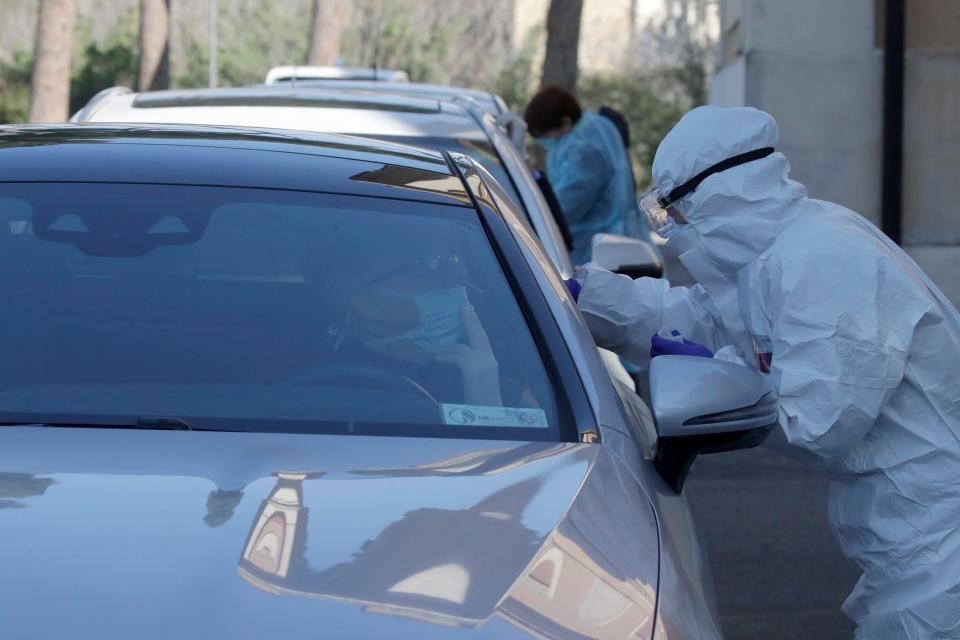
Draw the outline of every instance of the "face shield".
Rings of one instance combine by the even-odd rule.
[[[662,195],[656,187],[641,195],[638,200],[638,206],[646,217],[652,229],[663,238],[668,238],[676,233],[677,224],[686,224],[685,220],[672,204],[666,204],[667,198]]]
[[[638,201],[638,206],[649,222],[652,229],[663,238],[668,238],[676,234],[680,225],[686,224],[686,220],[674,205],[695,190],[705,180],[712,175],[749,162],[767,157],[775,151],[772,147],[765,147],[729,158],[713,165],[677,187],[667,192],[655,187],[641,195]]]

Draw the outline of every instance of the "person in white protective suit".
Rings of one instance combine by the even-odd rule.
[[[776,148],[779,128],[771,115],[749,108],[702,107],[689,112],[660,144],[652,171],[658,187],[641,197],[641,207],[698,282],[693,288],[671,287],[666,281],[644,278],[634,281],[589,265],[578,274],[579,306],[599,345],[635,361],[650,353],[652,336],[662,329],[674,330],[711,349],[738,355],[768,374],[780,397],[780,439],[786,448],[823,462],[832,473],[828,516],[845,554],[858,563],[864,572],[842,610],[857,623],[857,638],[960,638],[960,315],[915,263],[867,220],[838,205],[808,198],[804,186],[788,178],[789,162]],[[684,353],[683,341],[670,343]]]

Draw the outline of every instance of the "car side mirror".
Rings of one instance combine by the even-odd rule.
[[[651,361],[649,374],[651,405],[658,434],[654,465],[667,484],[679,493],[697,455],[755,447],[761,443],[778,419],[779,401],[767,378],[754,369],[721,360],[691,356],[658,356]]]
[[[609,271],[629,276],[633,279],[644,277],[660,278],[663,274],[663,263],[658,250],[648,242],[634,238],[610,234],[595,234],[592,240],[592,261],[599,266]]]

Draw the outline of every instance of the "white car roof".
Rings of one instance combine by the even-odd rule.
[[[266,76],[265,83],[268,84],[295,79],[353,80],[378,80],[394,82],[405,82],[409,80],[407,72],[400,70],[373,68],[328,66],[294,65],[271,67]]]
[[[329,133],[341,133],[365,136],[446,137],[485,141],[487,136],[472,115],[462,106],[437,100],[357,91],[264,87],[135,93],[119,90],[108,91],[96,97],[72,119],[76,122],[121,122],[199,124],[226,124],[234,126],[277,128]]]
[[[387,94],[426,98],[447,101],[463,98],[471,100],[484,111],[496,116],[509,110],[507,106],[499,96],[483,90],[432,84],[375,80],[340,80],[299,78],[295,81],[291,79],[278,80],[270,86],[275,87],[283,87],[360,90],[380,94]]]

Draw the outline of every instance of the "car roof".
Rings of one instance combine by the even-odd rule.
[[[0,127],[0,182],[112,182],[224,186],[301,190],[431,202],[463,206],[471,202],[461,179],[455,175],[443,154],[404,145],[356,137],[228,127],[119,124],[68,124],[64,125],[28,125]]]
[[[494,94],[483,90],[423,83],[398,82],[367,80],[339,80],[304,78],[293,79],[278,80],[269,84],[271,88],[293,87],[298,88],[336,88],[366,91],[381,95],[399,95],[428,98],[446,101],[465,98],[471,100],[486,112],[497,115],[507,110],[506,106],[500,98]]]
[[[409,78],[407,71],[366,67],[321,66],[311,65],[287,65],[270,68],[264,81],[268,84],[280,81],[280,82],[296,78],[314,78],[338,81],[343,80],[386,80],[396,82],[406,82]]]
[[[488,138],[475,119],[463,106],[430,98],[394,95],[355,90],[262,86],[256,87],[134,93],[115,89],[95,98],[74,117],[74,121],[213,124],[228,123],[233,126],[262,127],[281,127],[286,129],[371,136],[424,137],[443,137],[483,141]]]

